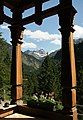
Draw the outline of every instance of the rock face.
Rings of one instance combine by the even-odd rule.
[[[32,51],[28,50],[24,52],[25,54],[30,55],[34,57],[39,60],[43,60],[47,54],[43,49],[39,49],[41,50]]]

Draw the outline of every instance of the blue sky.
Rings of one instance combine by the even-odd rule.
[[[28,49],[30,50],[34,50],[43,49],[47,52],[51,52],[53,51],[61,48],[61,36],[59,31],[57,30],[60,28],[58,19],[58,15],[54,16],[44,19],[42,24],[43,25],[39,26],[34,23],[32,23],[28,25],[24,26],[27,29],[24,32],[24,37],[23,42],[24,42],[22,46],[22,51],[24,51]],[[83,13],[82,15],[83,7],[83,0],[73,0],[73,4],[75,8],[76,8],[78,12],[75,16],[74,23],[74,27],[76,31],[74,35],[75,38],[79,38],[81,37],[82,39],[83,35]],[[11,35],[10,31],[8,27],[9,25],[5,23],[4,24],[0,26],[0,32],[2,32],[3,36],[7,41],[9,44],[11,40]],[[50,0],[50,1],[44,4],[43,5],[43,10],[51,7],[57,5],[59,0]],[[33,8],[29,10],[24,12],[23,15],[23,17],[26,17],[28,14],[28,16],[34,13],[34,8]],[[10,16],[12,16],[12,14],[9,9],[5,8],[4,7],[5,13],[6,14]]]

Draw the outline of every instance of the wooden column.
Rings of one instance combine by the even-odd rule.
[[[23,27],[21,23],[22,19],[22,11],[19,9],[14,9],[16,10],[12,10],[13,14],[13,18],[12,16],[13,21],[11,26],[10,27],[12,42],[12,58],[11,73],[11,86],[12,84],[11,91],[11,100],[12,98],[11,104],[16,104],[14,103],[18,104],[22,104],[22,60],[21,51],[21,47],[23,36],[23,32],[25,28]]]
[[[22,104],[22,59],[21,52],[21,48],[22,40],[21,42],[22,38],[22,35],[24,28],[19,26],[11,26],[10,28],[11,32],[12,42],[12,58],[11,73],[11,86],[12,84],[11,91],[11,100],[12,98],[11,104],[16,104],[14,103],[21,104]]]
[[[76,12],[76,10],[72,7],[72,3],[71,0],[65,1],[66,0],[61,0],[61,3],[60,1],[62,8],[63,6],[63,10],[61,11],[59,11],[59,23],[61,27],[60,31],[62,35],[62,65],[61,63],[62,67],[62,72],[61,70],[62,74],[61,78],[62,80],[62,89],[63,87],[62,96],[62,100],[64,108],[63,110],[67,116],[68,115],[69,115],[69,119],[67,120],[77,120],[77,116],[76,101],[76,71],[75,60],[74,49],[73,32],[74,32],[73,25],[73,18]]]

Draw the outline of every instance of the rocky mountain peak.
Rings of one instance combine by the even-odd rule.
[[[32,51],[28,50],[23,53],[30,55],[31,55],[38,59],[40,59],[44,58],[47,54],[43,49],[38,49],[40,50],[36,50]]]

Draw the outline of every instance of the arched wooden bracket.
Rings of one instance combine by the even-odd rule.
[[[35,0],[35,22],[36,24],[41,25],[42,23],[42,4],[41,0],[37,0],[39,1]]]
[[[0,0],[0,24],[3,24],[4,19],[4,15],[3,6],[3,0]]]

